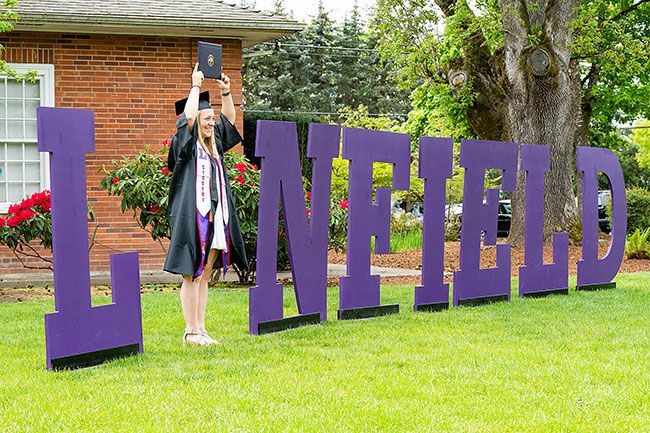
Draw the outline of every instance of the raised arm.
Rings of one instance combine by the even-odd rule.
[[[184,113],[187,120],[189,131],[192,131],[196,119],[198,115],[199,96],[204,78],[203,72],[198,70],[198,61],[192,73],[192,87],[189,93],[185,108],[184,109]]]
[[[227,75],[222,73],[222,80],[215,80],[218,84],[220,88],[221,92],[222,100],[222,112],[229,121],[234,125],[236,118],[236,112],[232,96],[230,92],[230,80]]]

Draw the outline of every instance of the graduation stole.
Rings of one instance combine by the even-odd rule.
[[[207,236],[209,229],[210,220],[209,215],[211,208],[211,195],[210,190],[211,184],[210,180],[211,172],[210,160],[203,150],[197,140],[196,147],[196,204],[197,226],[201,249],[201,259],[200,264],[195,274],[196,277],[200,276],[203,271],[205,260],[205,256],[207,252]]]

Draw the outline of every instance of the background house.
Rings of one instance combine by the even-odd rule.
[[[13,31],[0,35],[0,41],[4,46],[3,58],[17,71],[36,70],[39,75],[38,83],[21,83],[0,77],[0,216],[4,216],[10,203],[20,201],[24,196],[50,187],[47,155],[37,152],[36,131],[36,107],[40,105],[95,110],[96,153],[87,155],[87,194],[99,224],[90,259],[92,271],[109,269],[109,253],[139,251],[141,269],[161,269],[165,253],[160,245],[152,241],[147,233],[137,227],[131,214],[121,212],[118,198],[109,197],[99,187],[102,166],[138,151],[146,144],[158,146],[175,132],[174,101],[186,96],[191,85],[190,74],[196,60],[196,41],[204,40],[223,44],[223,68],[232,80],[232,91],[238,111],[237,127],[242,130],[243,116],[240,110],[242,95],[241,76],[242,48],[301,30],[303,25],[285,18],[231,5],[217,0],[195,0],[188,2],[165,0],[21,0],[16,8],[20,18]],[[0,249],[0,274],[26,272],[23,267],[7,249]],[[220,101],[217,84],[209,83],[204,87],[213,92],[213,104]]]

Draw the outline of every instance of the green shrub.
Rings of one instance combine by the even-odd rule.
[[[650,226],[650,191],[646,189],[637,187],[627,189],[627,233],[629,234],[634,233],[638,228],[641,232]]]
[[[650,258],[650,245],[648,242],[650,235],[650,228],[647,228],[643,231],[636,229],[632,234],[627,236],[625,248],[625,254],[628,259],[639,259]]]
[[[413,232],[422,231],[422,223],[415,218],[412,213],[402,212],[404,213],[392,214],[391,218],[390,228],[392,233],[401,234]]]
[[[444,241],[459,241],[462,226],[462,222],[461,215],[453,215],[445,219],[444,232]]]

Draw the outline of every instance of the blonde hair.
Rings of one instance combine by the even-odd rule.
[[[204,137],[202,129],[200,126],[200,110],[197,117],[198,141],[201,146],[206,153],[214,158],[216,156],[217,152],[215,144],[214,130],[212,136],[208,137]]]

